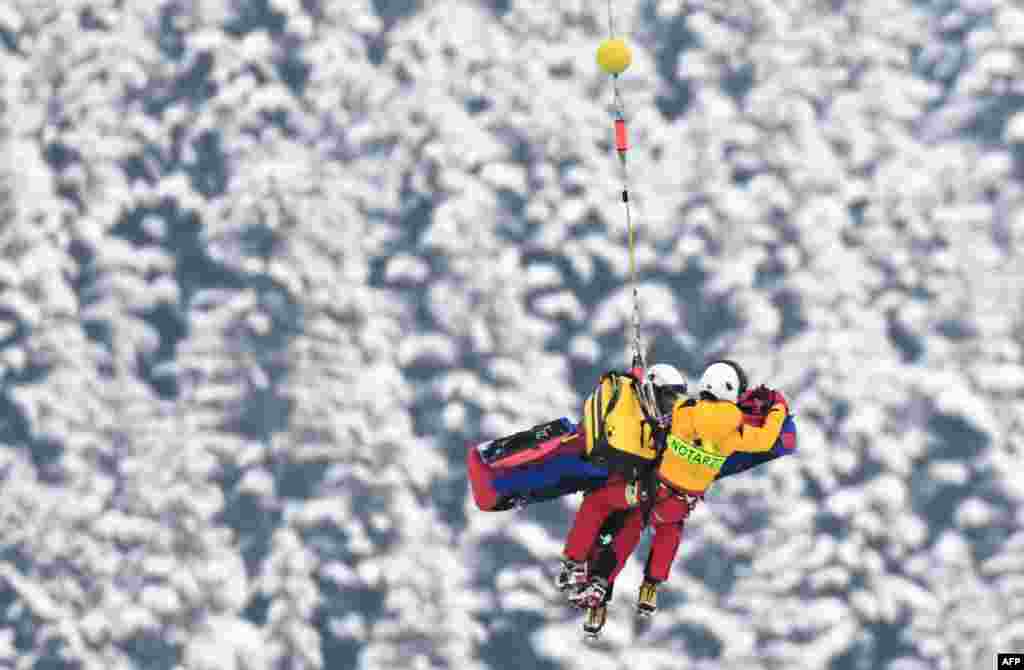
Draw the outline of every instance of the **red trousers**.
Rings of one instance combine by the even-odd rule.
[[[628,482],[613,480],[603,487],[586,495],[576,516],[564,549],[565,556],[573,560],[582,561],[587,559],[594,545],[601,526],[613,511],[631,509],[623,526],[617,534],[613,544],[616,561],[615,567],[609,578],[610,582],[614,580],[639,542],[644,526],[645,506],[638,506],[627,499]],[[670,494],[667,489],[659,487],[655,502],[650,512],[649,520],[655,531],[650,554],[645,569],[645,578],[654,581],[663,581],[667,579],[679,545],[684,523],[691,510],[691,504]]]

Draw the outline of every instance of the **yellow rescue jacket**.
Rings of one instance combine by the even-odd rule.
[[[783,404],[776,404],[769,410],[762,427],[744,425],[742,411],[732,402],[687,399],[676,403],[673,409],[671,425],[657,473],[658,479],[674,490],[701,493],[713,481],[728,457],[736,451],[747,452],[769,452],[779,436],[787,412]]]

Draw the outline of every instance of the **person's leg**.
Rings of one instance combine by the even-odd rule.
[[[655,532],[647,562],[645,566],[644,575],[645,580],[659,583],[667,579],[681,540],[683,522],[655,524]]]
[[[616,556],[614,544],[618,537],[630,512],[629,510],[617,510],[609,514],[599,531],[597,540],[588,559],[588,574],[609,578],[616,566]]]
[[[645,567],[645,580],[658,583],[667,579],[679,546],[684,524],[690,512],[690,506],[684,501],[674,497],[670,497],[658,502],[652,511],[650,520],[655,531],[648,560]]]
[[[614,551],[615,565],[609,576],[609,581],[613,582],[624,567],[629,557],[638,545],[644,529],[644,510],[641,506],[630,510],[621,528],[614,538],[612,546]]]
[[[615,535],[610,546],[600,547],[601,551],[598,557],[603,572],[593,574],[589,580],[586,588],[570,596],[570,601],[582,607],[592,607],[602,606],[610,600],[615,579],[624,566],[629,556],[638,544],[643,531],[645,516],[643,508],[632,508],[627,511],[622,526]]]
[[[575,517],[573,525],[568,535],[563,553],[566,558],[574,561],[581,562],[587,559],[593,547],[600,529],[609,515],[616,509],[626,509],[625,490],[626,483],[612,483],[585,496],[583,501]]]
[[[654,536],[644,571],[644,578],[638,594],[637,605],[638,614],[643,617],[650,617],[657,610],[657,593],[658,585],[667,579],[679,546],[685,521],[691,509],[687,502],[672,497],[668,497],[658,502],[652,511],[650,519],[654,530]]]

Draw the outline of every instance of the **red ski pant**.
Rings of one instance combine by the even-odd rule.
[[[631,505],[627,497],[628,482],[616,481],[587,495],[577,513],[564,549],[565,557],[579,561],[587,560],[602,525],[612,512],[632,508],[622,528],[617,534],[613,545],[616,561],[616,565],[608,580],[613,581],[639,542],[644,526],[644,507]],[[655,503],[650,512],[649,520],[655,531],[650,553],[645,569],[645,578],[655,581],[663,581],[667,579],[680,542],[684,523],[692,507],[685,501],[672,495],[664,487],[659,487]]]

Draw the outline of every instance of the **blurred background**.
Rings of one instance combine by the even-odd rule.
[[[476,511],[463,470],[466,446],[564,415],[573,419],[602,370],[626,365],[630,292],[619,174],[612,140],[611,85],[593,59],[608,30],[605,0],[4,0],[0,15],[0,666],[26,670],[599,669],[971,670],[992,667],[995,651],[1024,650],[1024,485],[1020,476],[1024,422],[1024,12],[1014,0],[753,0],[737,1],[612,0],[618,31],[633,47],[633,65],[620,79],[631,134],[630,171],[644,332],[652,361],[673,362],[693,379],[711,356],[727,353],[788,396],[799,426],[799,454],[722,482],[691,520],[651,629],[636,629],[631,611],[641,572],[637,558],[623,572],[601,643],[583,643],[579,616],[558,598],[550,580],[579,496],[503,513]]]

